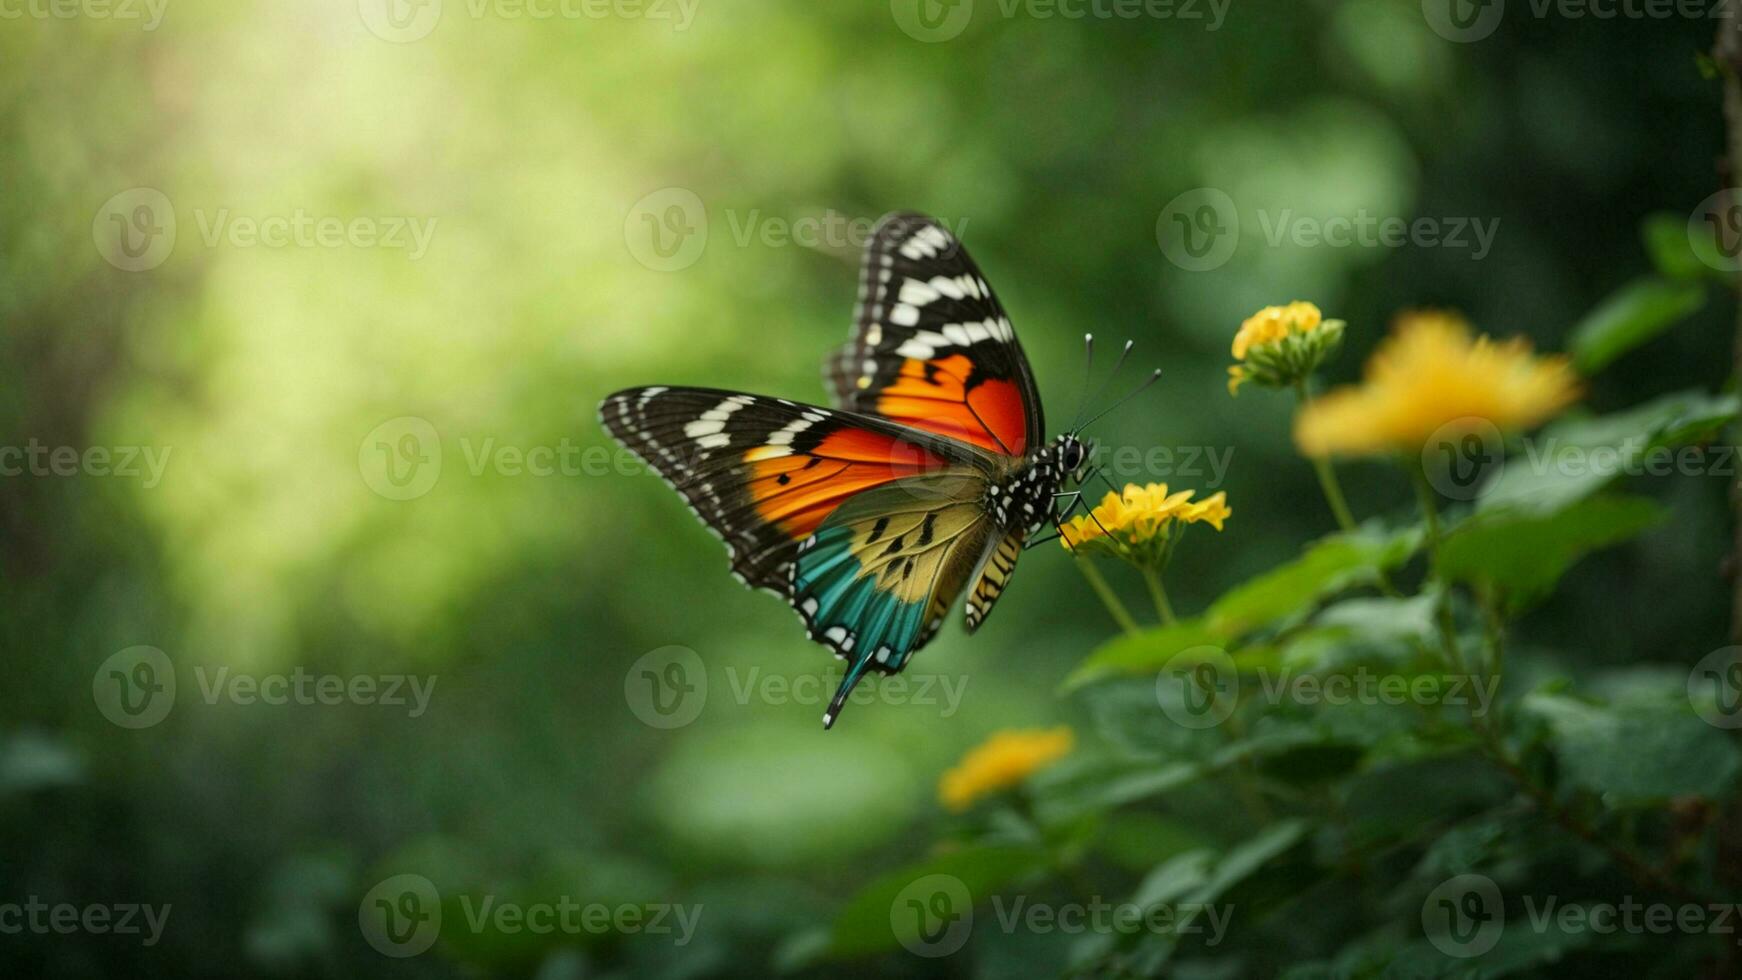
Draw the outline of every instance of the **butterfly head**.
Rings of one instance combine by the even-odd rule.
[[[1053,449],[1062,475],[1080,483],[1093,450],[1092,443],[1079,438],[1075,433],[1066,433],[1056,437]]]

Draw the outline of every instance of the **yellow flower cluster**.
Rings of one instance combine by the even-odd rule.
[[[1225,493],[1220,491],[1200,501],[1192,502],[1195,491],[1186,490],[1170,493],[1167,484],[1127,484],[1122,494],[1108,493],[1090,515],[1079,516],[1061,525],[1061,542],[1070,550],[1085,545],[1098,545],[1120,557],[1139,562],[1146,556],[1153,557],[1156,553],[1153,546],[1166,543],[1173,523],[1208,523],[1220,532],[1231,511],[1226,504]]]
[[[1017,785],[1034,773],[1068,754],[1074,745],[1074,735],[1069,727],[1062,726],[1051,729],[1005,730],[997,733],[965,755],[958,764],[940,777],[938,791],[940,802],[953,811],[964,811],[977,799]]]
[[[1341,341],[1342,321],[1325,321],[1319,308],[1311,302],[1295,301],[1286,305],[1266,307],[1243,322],[1233,341],[1231,351],[1234,358],[1245,363],[1229,366],[1228,391],[1233,396],[1242,384],[1250,380],[1273,386],[1290,385],[1310,371]],[[1312,336],[1322,328],[1322,336]]]
[[[1308,404],[1297,417],[1293,435],[1300,452],[1313,457],[1418,451],[1437,431],[1454,424],[1485,420],[1503,431],[1529,428],[1555,415],[1579,396],[1578,381],[1564,357],[1536,357],[1522,337],[1498,343],[1485,336],[1474,336],[1468,322],[1451,312],[1419,311],[1401,315],[1389,337],[1366,364],[1363,383],[1334,390]]]
[[[1285,339],[1291,333],[1305,333],[1317,329],[1323,321],[1321,310],[1312,302],[1296,301],[1283,306],[1268,306],[1243,322],[1232,344],[1232,356],[1238,360],[1244,360],[1250,347],[1254,345],[1278,342]]]

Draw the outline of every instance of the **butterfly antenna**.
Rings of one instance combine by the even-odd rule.
[[[1070,431],[1077,431],[1078,423],[1087,407],[1089,391],[1092,378],[1093,348],[1093,333],[1085,333],[1084,337],[1085,349],[1085,367],[1078,408],[1074,416]]]
[[[1087,427],[1140,394],[1160,378],[1162,373],[1161,369],[1156,368],[1148,378],[1133,390],[1083,424]]]
[[[1111,371],[1107,377],[1095,391],[1093,396],[1085,399],[1085,405],[1092,403],[1100,398],[1114,379],[1118,376],[1124,362],[1134,346],[1134,340],[1127,340]],[[1082,428],[1090,423],[1086,422],[1079,425],[1073,424],[1072,432],[1079,432]]]

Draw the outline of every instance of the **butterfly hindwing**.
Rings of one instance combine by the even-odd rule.
[[[695,514],[727,544],[734,572],[747,583],[788,597],[789,567],[799,547],[835,509],[864,491],[919,474],[986,465],[977,450],[885,420],[777,399],[712,389],[647,386],[615,393],[601,405],[601,422],[611,434],[651,466],[685,497]]]
[[[845,698],[868,668],[891,674],[900,671],[911,654],[932,636],[982,560],[995,536],[994,525],[981,504],[987,481],[978,471],[965,469],[907,478],[858,494],[828,518],[802,546],[790,569],[791,599],[813,637],[826,642],[849,666],[824,722],[831,724]]]
[[[859,304],[852,338],[824,366],[836,403],[846,409],[879,415],[958,439],[992,452],[1018,457],[1041,444],[1044,423],[1039,396],[1029,365],[1003,307],[959,241],[938,222],[921,214],[901,213],[886,216],[875,229],[862,265]]]

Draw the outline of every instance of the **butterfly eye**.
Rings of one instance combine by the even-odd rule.
[[[1082,447],[1076,443],[1068,443],[1062,448],[1061,461],[1066,470],[1075,471],[1082,463]]]

